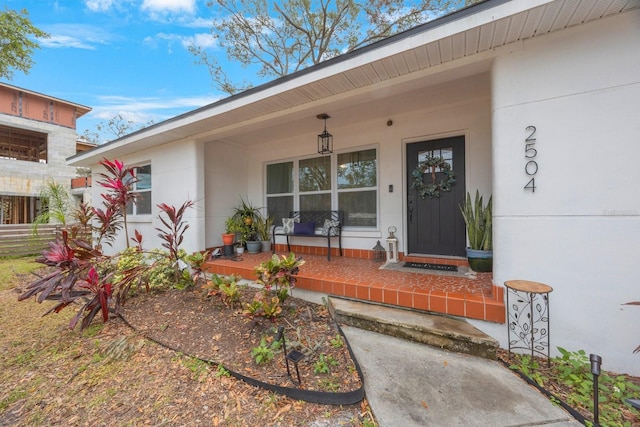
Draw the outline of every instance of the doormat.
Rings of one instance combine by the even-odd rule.
[[[454,265],[437,264],[429,263],[405,262],[403,267],[408,268],[415,268],[431,270],[451,272],[458,272],[458,267]]]

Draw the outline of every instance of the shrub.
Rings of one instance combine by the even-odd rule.
[[[76,237],[76,229],[72,229],[71,236],[68,229],[63,229],[60,235],[36,261],[55,268],[53,272],[27,285],[25,292],[19,296],[18,300],[24,300],[32,296],[37,296],[37,301],[54,300],[58,303],[44,314],[58,312],[68,306],[79,302],[82,306],[69,323],[71,330],[75,327],[82,316],[81,329],[85,329],[99,312],[104,322],[108,321],[110,311],[119,312],[134,284],[152,286],[162,283],[173,283],[177,287],[187,287],[191,282],[189,272],[179,267],[178,261],[186,258],[186,253],[179,246],[188,227],[182,220],[183,211],[194,204],[188,200],[179,209],[163,204],[158,206],[169,218],[160,218],[166,229],[161,230],[160,236],[165,242],[169,255],[158,250],[146,256],[142,251],[142,236],[137,230],[133,239],[137,246],[114,256],[106,256],[101,249],[101,244],[114,242],[116,232],[124,225],[126,233],[126,205],[135,201],[135,195],[130,192],[130,184],[135,181],[134,169],[125,167],[123,163],[116,160],[112,162],[105,159],[101,163],[108,172],[99,175],[103,178],[98,184],[109,191],[103,197],[104,209],[91,209],[98,225],[93,229],[97,236],[95,247],[89,236]],[[82,207],[82,214],[87,220],[90,215],[87,207]]]

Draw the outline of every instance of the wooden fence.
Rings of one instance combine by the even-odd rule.
[[[0,225],[0,257],[32,255],[38,254],[44,249],[48,248],[48,242],[56,240],[56,233],[59,232],[59,225],[39,225],[37,234],[33,234],[33,229],[31,224],[20,224],[18,225]]]

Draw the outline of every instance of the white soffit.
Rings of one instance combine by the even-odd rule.
[[[476,14],[474,8],[469,9],[470,13],[452,15],[453,19],[437,20],[356,52],[351,53],[255,89],[245,96],[235,96],[147,128],[120,139],[73,157],[69,162],[73,165],[93,164],[110,151],[121,154],[180,139],[205,136],[209,138],[248,125],[255,125],[278,116],[286,116],[299,107],[329,99],[360,89],[386,83],[391,85],[395,78],[405,81],[414,73],[423,78],[426,70],[460,59],[496,49],[509,44],[609,16],[640,8],[640,0],[514,0],[506,2],[488,1]],[[135,142],[136,147],[124,147]]]

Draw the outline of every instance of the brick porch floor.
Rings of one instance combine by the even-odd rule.
[[[296,286],[300,288],[367,301],[500,323],[505,323],[505,311],[503,287],[493,285],[492,273],[478,273],[474,278],[378,269],[384,262],[373,261],[371,251],[346,250],[343,257],[332,255],[331,261],[327,261],[325,254],[310,254],[307,247],[292,247],[293,252],[302,256],[306,263],[300,270]],[[270,253],[249,254],[245,253],[240,261],[221,258],[205,263],[204,271],[224,275],[236,274],[250,280],[255,279],[254,267],[271,256]],[[405,261],[427,262],[466,265],[466,260],[402,257]],[[283,255],[287,245],[278,245],[278,253]]]

